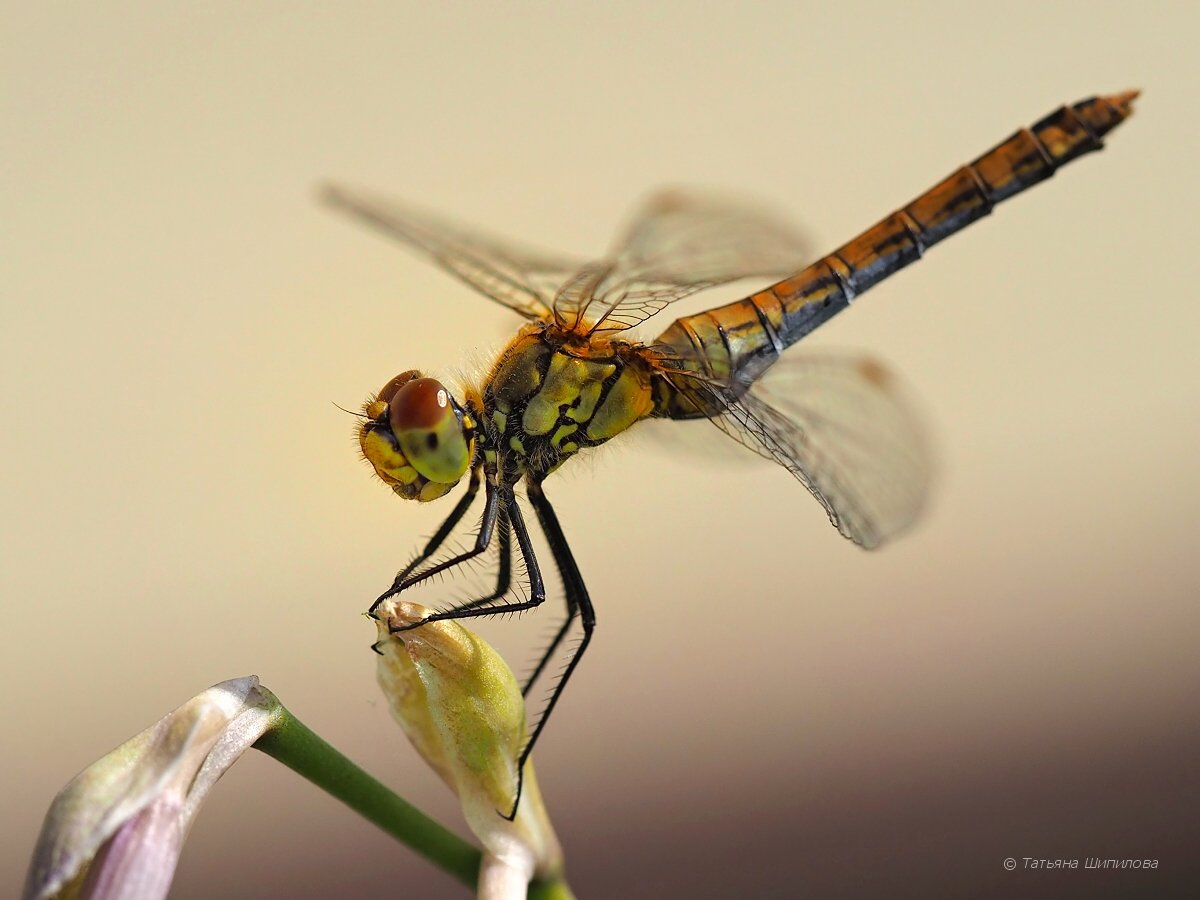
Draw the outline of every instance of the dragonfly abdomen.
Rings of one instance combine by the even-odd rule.
[[[755,381],[790,346],[848,305],[861,293],[921,257],[925,250],[987,214],[998,203],[1053,175],[1056,169],[1084,153],[1102,149],[1102,137],[1130,115],[1137,92],[1088,99],[1057,110],[1030,127],[1020,131],[837,250],[790,277],[744,299],[676,321],[656,341],[682,367],[739,391]],[[681,419],[699,414],[691,401],[660,396],[659,413]]]

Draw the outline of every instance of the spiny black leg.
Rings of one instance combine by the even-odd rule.
[[[567,613],[566,617],[521,690],[525,696],[540,676],[570,629],[579,612],[577,598],[580,593],[587,594],[577,571],[569,573],[560,569],[560,576],[563,580]],[[530,481],[528,485],[528,495],[537,513],[545,534],[547,530],[545,520],[546,513],[542,511],[543,504],[549,511],[549,516],[555,516],[546,499],[540,483]],[[567,586],[567,579],[574,576],[574,586]],[[556,564],[560,555],[555,551]]]
[[[511,527],[506,519],[502,518],[499,528],[498,567],[496,585],[493,591],[487,595],[455,607],[458,611],[479,607],[492,602],[506,595],[511,587],[512,557],[511,546]]]
[[[530,594],[528,599],[478,608],[476,601],[446,611],[433,613],[424,619],[399,628],[390,628],[391,633],[408,631],[433,621],[453,620],[518,612],[539,606],[545,599],[545,588],[526,525],[510,486],[497,488],[496,493],[499,498],[497,503],[505,508],[508,525],[516,538],[519,551],[526,565],[529,580]]]
[[[397,576],[390,588],[377,599],[370,609],[372,613],[381,603],[404,590],[437,574],[460,565],[482,554],[490,544],[494,533],[501,500],[499,495],[503,489],[497,487],[489,477],[485,483],[485,504],[479,532],[472,549],[422,571],[414,575],[405,576],[403,572]],[[507,492],[511,498],[511,487]]]
[[[395,576],[393,587],[403,582],[417,566],[424,562],[437,551],[471,506],[478,492],[481,479],[479,467],[472,470],[466,492],[430,539],[423,550]],[[389,594],[385,594],[374,602],[367,613],[373,617],[377,608]]]
[[[528,696],[529,691],[542,673],[573,624],[578,613],[568,594],[567,605],[567,615],[551,642],[544,652],[534,669],[522,687],[522,696]]]
[[[409,563],[397,576],[398,580],[403,581],[416,567],[434,554],[439,548],[471,506],[477,494],[481,480],[480,468],[472,471],[466,492],[429,540],[425,547],[416,558]]]
[[[518,777],[516,797],[509,813],[502,816],[511,821],[515,818],[523,784],[524,766],[531,753],[570,677],[579,662],[591,639],[595,624],[594,610],[586,588],[555,513],[541,488],[540,482],[529,482],[528,494],[554,557],[564,584],[569,614],[568,625],[576,610],[581,619],[583,634],[560,678],[554,688],[544,711],[534,728],[517,761]],[[565,632],[565,626],[556,638],[550,652],[556,647]],[[531,579],[537,565],[530,559]],[[535,674],[540,673],[546,662],[544,657]]]

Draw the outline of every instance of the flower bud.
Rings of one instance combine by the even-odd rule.
[[[562,855],[539,790],[531,759],[526,762],[522,793],[515,820],[508,821],[502,816],[512,808],[517,788],[516,761],[526,740],[524,699],[510,668],[492,647],[456,621],[442,620],[397,633],[393,630],[424,620],[432,611],[417,604],[392,599],[378,608],[378,679],[394,715],[418,752],[458,796],[467,822],[486,850],[479,884],[481,897],[522,896],[530,878],[552,879],[562,874]]]

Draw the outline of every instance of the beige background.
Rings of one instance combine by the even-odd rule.
[[[785,472],[712,446],[690,455],[638,434],[557,476],[552,492],[600,611],[599,635],[538,752],[539,770],[580,897],[1152,894],[1196,885],[1200,672],[1197,303],[1197,7],[1190,3],[825,4],[327,4],[7,4],[4,13],[2,416],[4,619],[0,884],[18,885],[46,803],[75,771],[211,682],[254,672],[308,723],[416,803],[459,828],[455,802],[412,755],[378,699],[362,610],[447,507],[401,505],[355,459],[346,407],[411,365],[452,372],[494,352],[517,321],[413,256],[317,207],[312,188],[326,176],[380,188],[514,236],[578,252],[599,252],[636,197],[661,183],[709,185],[771,199],[830,249],[1058,103],[1138,85],[1139,112],[1109,143],[877,290],[811,339],[815,345],[868,347],[890,361],[922,396],[944,459],[935,503],[912,536],[873,556],[848,545]],[[229,775],[204,813],[182,862],[175,896],[462,896],[448,879],[285,771],[255,755]],[[1004,872],[1004,857],[1157,857],[1158,873]],[[503,627],[532,647],[558,612]]]

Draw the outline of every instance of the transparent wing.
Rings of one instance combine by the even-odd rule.
[[[835,527],[846,537],[868,549],[877,547],[910,526],[924,505],[933,469],[932,455],[925,431],[895,377],[870,358],[821,353],[794,356],[777,364],[747,392],[737,398],[723,388],[697,384],[684,389],[696,392],[714,414],[709,417],[725,433],[761,455],[784,466],[821,502]]]
[[[759,207],[696,193],[673,191],[654,195],[641,207],[609,258],[579,270],[573,278],[565,282],[554,301],[555,315],[563,326],[588,333],[621,331],[638,325],[673,302],[707,288],[749,277],[783,277],[801,269],[812,256],[808,243],[786,224]]]
[[[581,268],[579,261],[526,248],[487,235],[483,232],[449,223],[433,215],[371,193],[330,185],[322,191],[323,200],[330,205],[423,252],[435,262],[486,296],[530,319],[542,319],[550,316],[553,299],[559,288]]]

